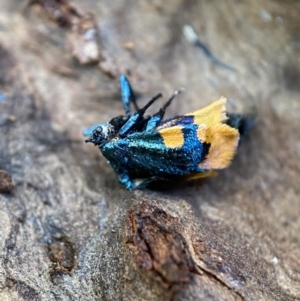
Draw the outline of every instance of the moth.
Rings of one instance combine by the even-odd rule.
[[[166,181],[193,180],[214,175],[216,170],[224,169],[229,166],[237,150],[241,136],[245,134],[253,124],[253,120],[241,114],[231,114],[226,112],[226,98],[223,97],[206,107],[196,111],[164,120],[164,115],[167,108],[181,91],[176,91],[166,103],[161,107],[157,113],[151,116],[145,115],[147,109],[163,95],[159,94],[154,97],[142,108],[138,108],[135,95],[127,78],[121,74],[120,79],[121,93],[125,114],[115,117],[108,122],[94,125],[85,130],[83,134],[90,137],[84,141],[95,144],[107,159],[118,176],[120,182],[129,190],[144,188],[154,181]],[[131,114],[130,103],[135,107],[135,112]]]

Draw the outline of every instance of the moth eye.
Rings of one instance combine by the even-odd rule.
[[[103,130],[101,126],[100,126],[95,129],[95,130],[97,134],[102,134]]]

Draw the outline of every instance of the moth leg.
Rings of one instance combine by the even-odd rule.
[[[122,101],[124,108],[126,116],[130,116],[131,115],[130,104],[132,102],[134,106],[136,111],[139,109],[136,102],[136,98],[131,86],[128,80],[125,75],[121,75],[119,79],[120,83],[121,91],[121,95]]]
[[[156,100],[162,96],[161,92],[160,94],[159,94],[151,99],[143,108],[137,110],[130,118],[122,127],[118,133],[120,137],[124,137],[138,122],[142,119],[145,112]]]
[[[171,97],[159,111],[150,118],[147,124],[146,131],[148,131],[156,128],[159,124],[163,118],[167,107],[171,104],[175,97],[182,92],[183,92],[183,89],[175,91]]]
[[[153,177],[139,179],[135,179],[131,182],[133,182],[133,189],[142,189],[149,185],[152,182],[156,180],[157,180],[157,178],[153,176]]]
[[[132,181],[127,173],[121,173],[123,174],[118,174],[118,178],[120,183],[124,185],[126,188],[127,189],[131,191],[134,189],[134,186]]]
[[[119,167],[116,165],[112,163],[111,164],[111,165],[115,171],[118,176],[119,182],[125,186],[128,190],[132,191],[134,188],[133,182],[132,181],[129,175],[127,170]]]

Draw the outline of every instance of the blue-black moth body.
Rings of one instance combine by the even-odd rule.
[[[160,180],[191,180],[211,176],[216,170],[226,168],[230,163],[235,154],[241,136],[251,125],[251,121],[239,114],[227,114],[225,109],[226,99],[223,98],[200,110],[163,121],[165,110],[180,91],[176,91],[164,106],[153,116],[144,116],[146,110],[162,95],[159,94],[150,100],[143,108],[139,109],[132,89],[126,77],[122,75],[120,80],[122,99],[126,115],[117,116],[107,123],[103,123],[92,126],[83,132],[90,137],[84,142],[91,142],[98,146],[102,154],[106,157],[117,174],[121,183],[129,190],[143,188],[153,181]],[[131,115],[130,108],[130,103],[134,104],[136,112]]]

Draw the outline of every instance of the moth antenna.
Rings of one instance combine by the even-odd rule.
[[[185,92],[185,90],[186,89],[182,88],[178,90],[173,93],[173,94],[163,107],[162,109],[164,110],[169,106],[176,96],[182,93],[183,92]]]
[[[145,112],[155,101],[161,97],[162,97],[162,94],[160,93],[154,97],[141,109],[139,109],[143,112]]]

